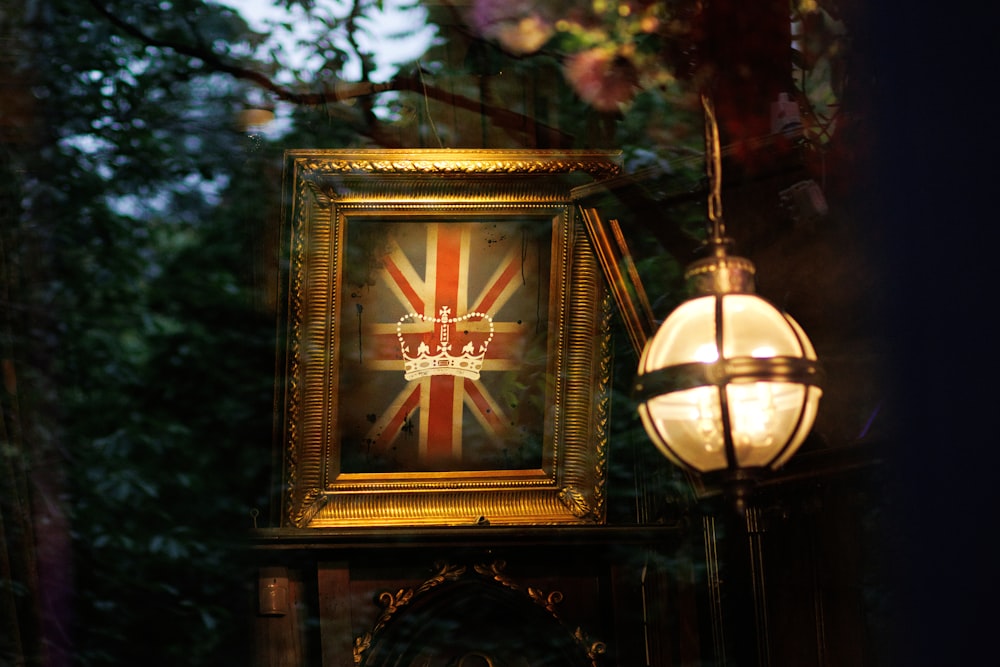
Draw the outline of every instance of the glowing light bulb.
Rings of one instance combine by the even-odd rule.
[[[695,351],[693,356],[695,361],[705,363],[711,363],[717,361],[719,357],[717,346],[713,343],[707,343],[699,346]]]

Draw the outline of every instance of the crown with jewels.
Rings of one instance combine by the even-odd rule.
[[[479,378],[487,349],[494,336],[494,326],[492,317],[483,312],[472,312],[460,317],[450,317],[451,309],[447,306],[442,306],[439,311],[439,317],[432,318],[413,312],[404,315],[397,321],[396,330],[404,363],[404,376],[407,381],[433,375],[450,375],[463,377],[475,380]],[[433,323],[438,331],[438,339],[433,352],[425,340],[420,340],[414,356],[410,346],[410,335],[404,333],[403,328],[406,323]],[[459,355],[452,355],[452,331],[455,326],[468,321],[487,322],[488,332],[472,334],[462,347]]]

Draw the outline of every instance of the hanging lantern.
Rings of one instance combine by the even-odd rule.
[[[821,372],[814,349],[801,327],[790,317],[754,292],[754,265],[746,259],[729,255],[721,217],[718,132],[711,106],[705,96],[707,161],[710,184],[708,257],[688,266],[685,275],[692,296],[669,315],[642,353],[635,387],[641,421],[653,442],[672,462],[699,473],[718,473],[727,479],[739,500],[760,470],[780,467],[795,453],[810,431],[819,408]]]

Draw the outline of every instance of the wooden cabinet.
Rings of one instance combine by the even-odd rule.
[[[649,654],[661,665],[696,664],[700,653],[699,611],[694,559],[701,554],[685,543],[678,528],[562,527],[519,529],[489,527],[340,533],[324,532],[308,535],[266,531],[259,536],[260,586],[267,588],[275,571],[287,573],[289,604],[280,616],[259,607],[255,624],[259,666],[295,664],[346,667],[357,665],[588,665],[645,664]]]

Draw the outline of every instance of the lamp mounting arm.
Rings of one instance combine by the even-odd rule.
[[[700,97],[704,114],[705,130],[705,151],[706,173],[708,179],[709,191],[707,202],[708,221],[710,226],[708,244],[716,248],[724,246],[726,241],[725,236],[725,227],[722,215],[721,188],[721,149],[718,125],[715,113],[714,104],[710,96],[703,92]]]

